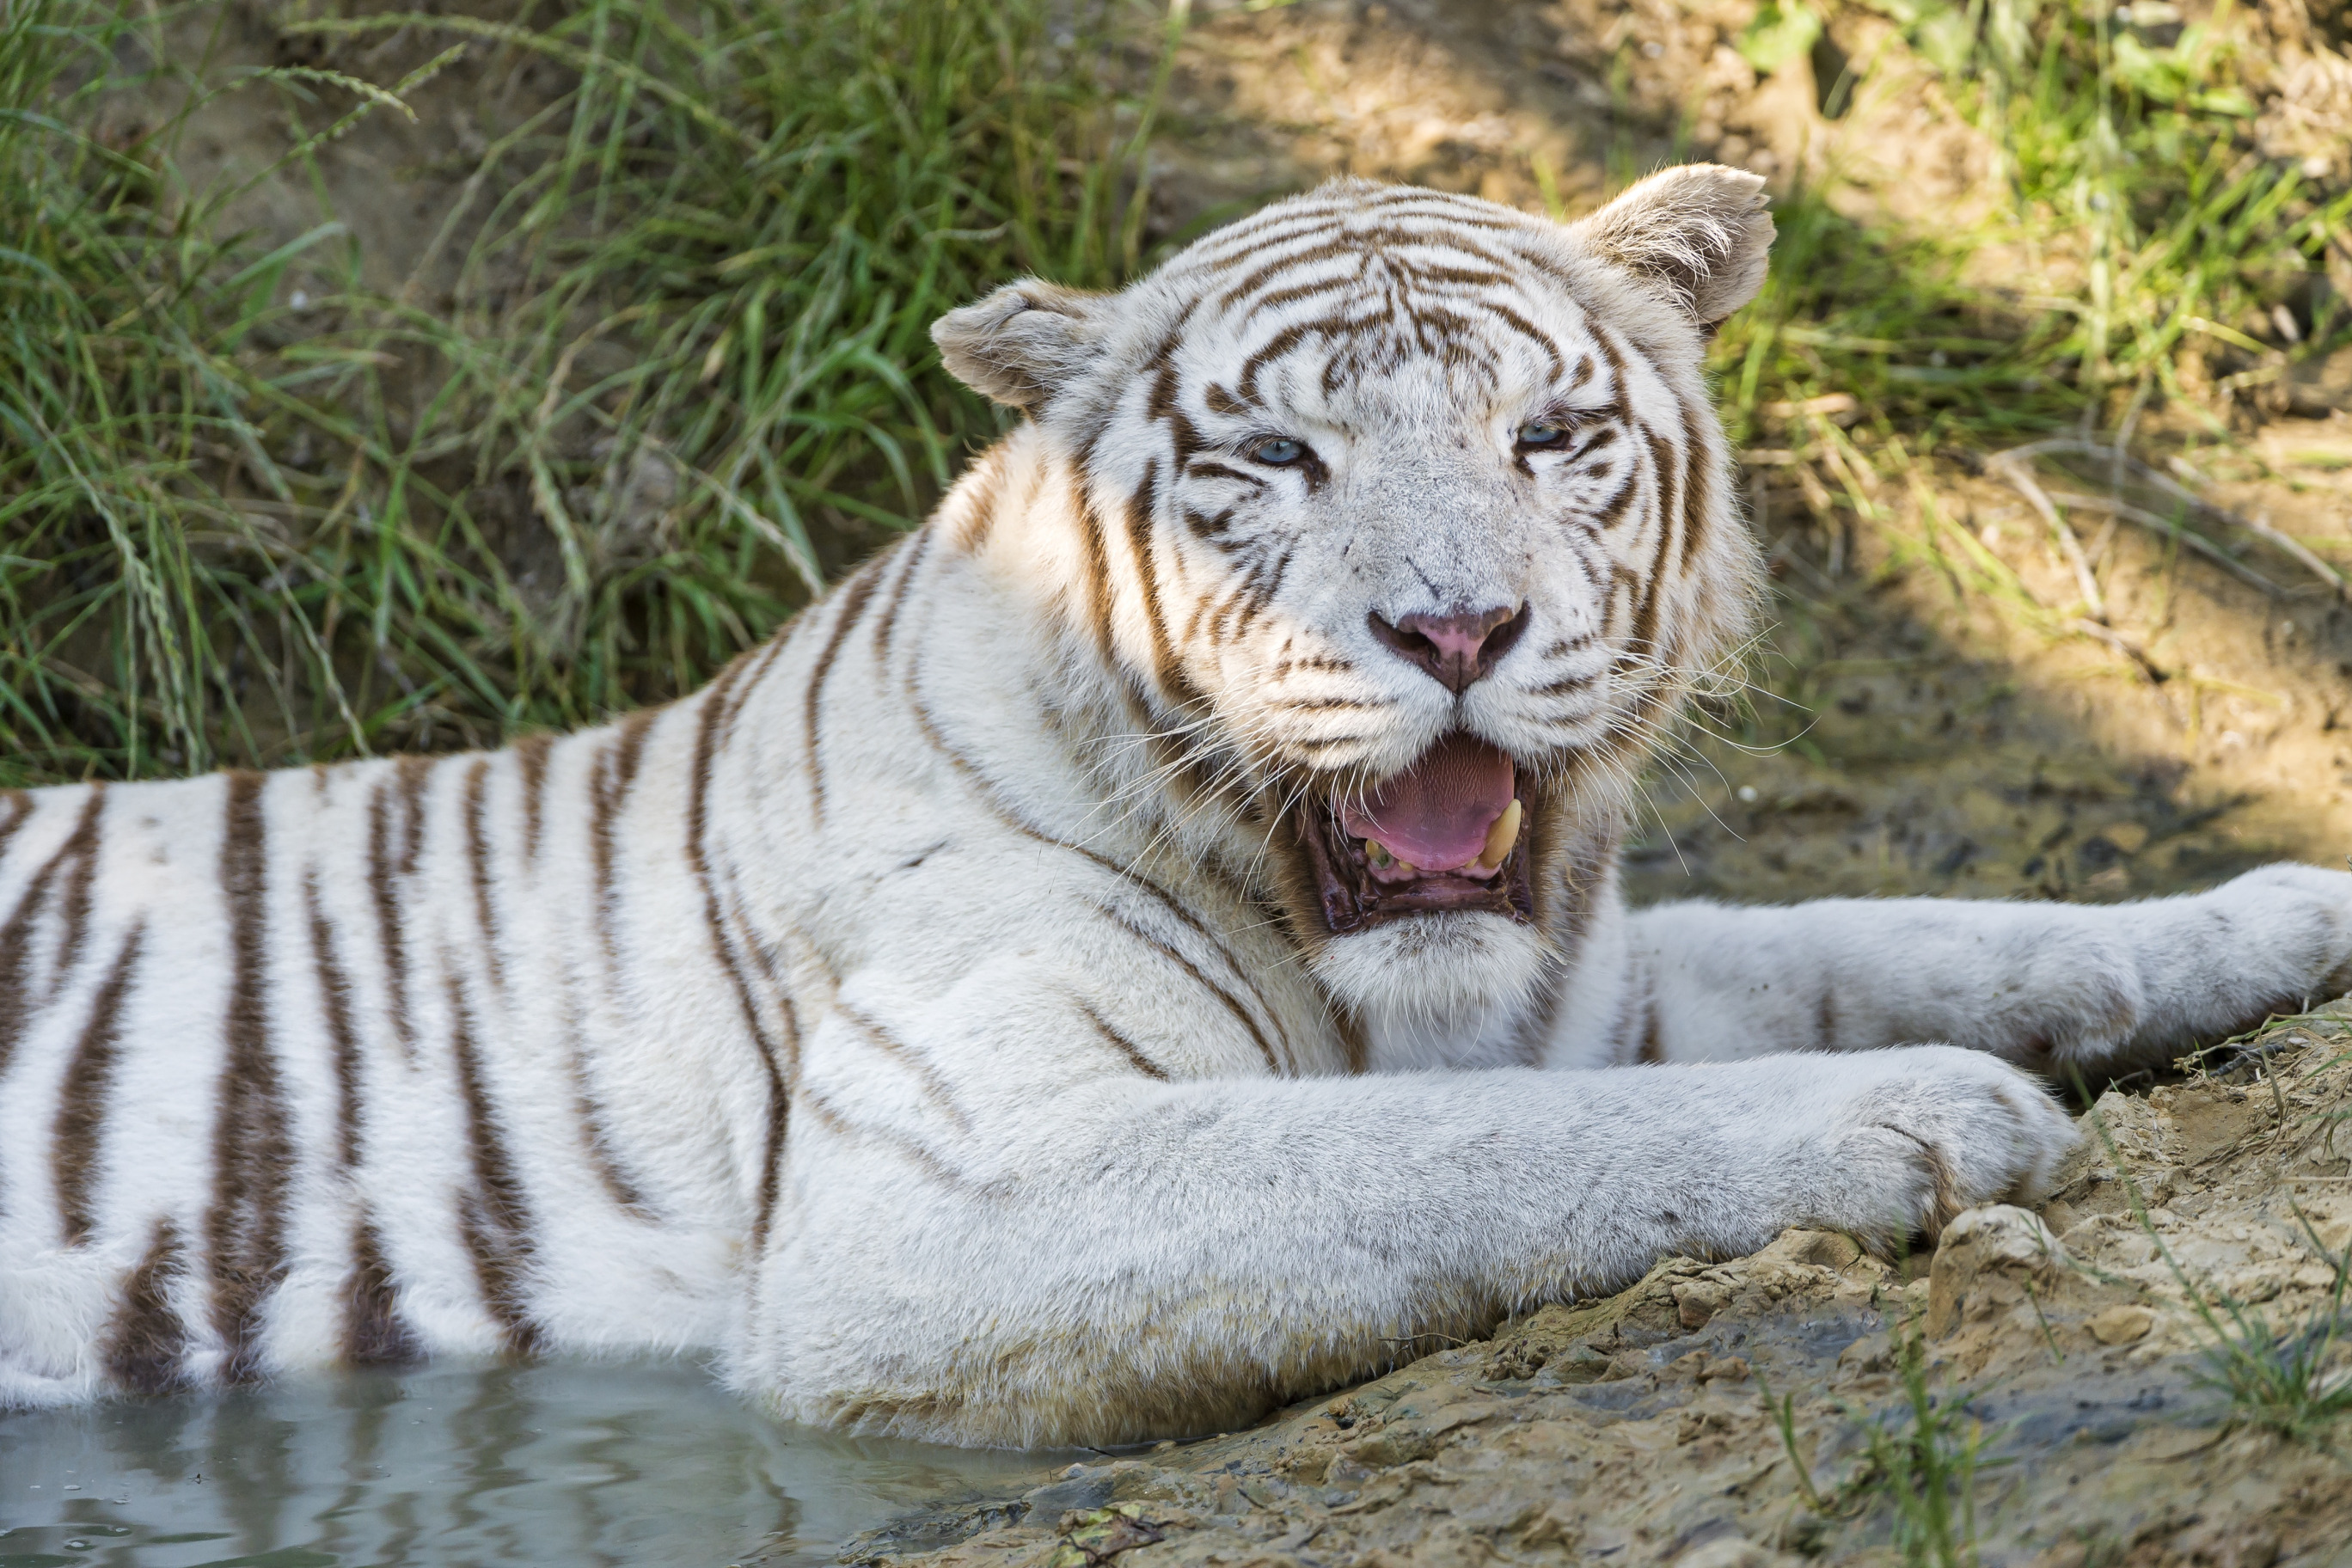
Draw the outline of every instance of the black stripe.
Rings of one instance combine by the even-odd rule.
[[[451,1051],[465,1112],[473,1184],[459,1198],[460,1229],[472,1258],[483,1304],[499,1325],[509,1352],[527,1355],[538,1349],[542,1333],[530,1313],[529,1290],[532,1254],[531,1220],[527,1200],[503,1141],[503,1130],[490,1102],[482,1072],[469,1002],[453,964],[446,974],[451,1017]]]
[[[982,805],[1006,829],[1047,847],[1077,855],[1125,885],[1150,897],[1170,915],[1209,943],[1272,1022],[1274,1014],[1238,960],[1226,949],[1221,939],[1160,885],[1139,870],[1080,845],[1061,840],[1032,826],[1006,805],[992,780],[976,764],[950,745],[920,696],[910,668],[902,686],[911,712],[925,741],[971,786]],[[1359,737],[1349,736],[1321,743],[1328,746],[1352,743]],[[1289,1053],[1289,1041],[1284,1037],[1285,1055]]]
[[[1181,671],[1177,668],[1165,623],[1152,545],[1152,513],[1157,495],[1160,463],[1156,457],[1149,460],[1139,486],[1129,498],[1126,519],[1128,542],[1135,561],[1150,630],[1154,679],[1163,693],[1177,693],[1187,684]]]
[[[67,847],[71,858],[61,897],[61,938],[49,994],[58,996],[79,961],[88,935],[92,884],[100,851],[102,815],[100,806],[106,785],[93,784],[91,797]]]
[[[1171,1075],[1157,1064],[1130,1039],[1112,1026],[1093,1006],[1080,1000],[1076,1005],[1099,1037],[1123,1057],[1137,1070],[1150,1077],[1165,1081]]]
[[[823,1126],[845,1141],[883,1142],[898,1151],[904,1158],[925,1172],[935,1183],[952,1191],[987,1193],[989,1189],[977,1186],[965,1173],[926,1145],[892,1129],[854,1124],[814,1089],[805,1088],[800,1090],[800,1104]]]
[[[932,535],[932,529],[927,524],[914,533],[910,543],[898,547],[904,550],[906,557],[875,626],[874,636],[877,680],[885,676],[897,618],[911,582],[919,569]]]
[[[583,1146],[604,1190],[615,1205],[639,1218],[654,1218],[652,1210],[638,1187],[622,1167],[604,1126],[605,1112],[591,1081],[585,1052],[576,1029],[567,1065],[573,1093],[573,1113],[579,1124]]]
[[[705,840],[708,825],[708,798],[719,747],[717,723],[736,670],[731,667],[704,693],[698,720],[684,842],[690,868],[704,894],[706,927],[715,955],[728,973],[765,1078],[769,1114],[753,1237],[754,1252],[764,1246],[778,1195],[782,1151],[789,1122],[789,1103],[776,1047],[764,1027],[751,984],[741,967],[709,866]]]
[[[226,775],[226,810],[219,871],[230,929],[232,981],[225,1015],[226,1052],[214,1137],[214,1200],[205,1222],[214,1326],[226,1350],[226,1380],[247,1381],[258,1372],[262,1309],[285,1275],[284,1208],[292,1160],[279,1078],[268,1033],[267,863],[262,774],[236,771]]]
[[[121,1011],[143,949],[143,924],[134,924],[94,1000],[81,1037],[67,1066],[52,1130],[51,1162],[63,1243],[77,1247],[88,1239],[95,1221],[90,1210],[90,1188],[97,1173],[101,1139],[119,1045]]]
[[[1071,501],[1080,520],[1088,625],[1099,657],[1106,665],[1116,664],[1112,640],[1115,600],[1100,521],[1080,488],[1074,488]]]
[[[418,1339],[399,1314],[397,1282],[384,1257],[380,1238],[371,1219],[364,1215],[354,1225],[351,1269],[344,1285],[342,1305],[342,1356],[346,1363],[357,1366],[399,1366],[417,1361],[422,1353]]]
[[[731,737],[733,726],[758,688],[802,627],[795,622],[772,636],[763,647],[742,656],[735,663],[746,664],[748,669],[737,684],[724,717],[728,738]]]
[[[834,1010],[856,1032],[887,1057],[904,1064],[919,1083],[926,1097],[940,1107],[960,1130],[969,1131],[971,1121],[933,1065],[921,1054],[887,1030],[878,1021],[861,1010],[837,1002]]]
[[[1563,867],[1558,899],[1552,898],[1549,882],[1538,885],[1536,919],[1539,928],[1558,932],[1557,954],[1549,970],[1548,988],[1536,1013],[1521,1029],[1518,1056],[1520,1066],[1539,1066],[1555,1032],[1570,981],[1582,959],[1597,911],[1597,899],[1618,854],[1619,836],[1613,828],[1586,832],[1570,849]],[[1531,800],[1531,826],[1538,835],[1560,814]],[[1531,863],[1541,865],[1549,858],[1539,841],[1529,847]]]
[[[465,833],[468,869],[486,970],[492,987],[501,991],[505,988],[499,930],[495,915],[491,877],[491,852],[488,842],[486,786],[491,763],[488,757],[478,759],[467,771],[464,790]]]
[[[881,557],[865,566],[841,588],[835,616],[808,676],[803,708],[803,761],[809,780],[814,816],[821,826],[825,813],[825,794],[821,753],[820,716],[824,685],[844,638],[859,619],[879,579]]]
[[[1284,1077],[1286,1072],[1274,1048],[1257,1023],[1234,996],[1208,978],[1200,968],[1176,948],[1142,928],[1118,910],[1096,901],[1095,910],[1139,942],[1181,968],[1190,977],[1216,998],[1244,1029],[1258,1047],[1270,1072]]]
[[[522,737],[511,746],[520,766],[524,814],[523,854],[526,860],[535,859],[540,840],[543,809],[543,794],[551,737],[545,734],[534,734]]]
[[[1700,450],[1696,435],[1699,420],[1706,417],[1677,399],[1683,416],[1683,454],[1685,474],[1684,513],[1680,559],[1683,569],[1687,573],[1707,531],[1716,472],[1714,466]]]
[[[315,867],[305,877],[305,904],[315,969],[336,1086],[337,1163],[346,1173],[356,1165],[360,1157],[362,1083],[357,1037],[352,1015],[348,980],[335,951],[331,925],[326,914]]]
[[[34,814],[35,808],[31,795],[26,791],[18,789],[0,790],[0,808],[5,808],[5,815],[0,816],[0,863],[4,863],[7,846],[17,831]]]
[[[995,525],[1003,498],[1004,475],[1003,447],[992,448],[974,467],[971,474],[975,486],[955,546],[967,554],[976,554],[984,549]]]
[[[418,813],[419,795],[433,763],[427,758],[405,757],[396,759],[388,775],[379,779],[370,803],[369,877],[377,919],[392,1026],[406,1060],[415,1063],[415,1036],[408,1005],[405,932],[401,891],[402,880],[415,870],[424,834]]]
[[[46,911],[52,884],[61,869],[92,861],[106,785],[92,784],[77,822],[67,838],[28,881],[24,895],[5,923],[0,923],[0,1073],[4,1073],[32,1010],[26,963],[30,953],[32,928]],[[61,964],[55,972],[57,984],[62,984],[68,971]],[[86,903],[87,876],[81,878]]]
[[[170,1301],[170,1289],[184,1269],[184,1249],[175,1226],[170,1218],[157,1219],[148,1248],[126,1279],[121,1295],[101,1342],[100,1355],[110,1379],[127,1392],[150,1396],[174,1391],[185,1383],[183,1365],[188,1337],[184,1323]]]
[[[620,723],[614,742],[594,759],[591,783],[591,846],[594,877],[594,915],[608,969],[618,964],[618,942],[614,923],[618,913],[614,894],[614,822],[634,784],[648,729],[658,710],[644,709],[632,713]]]

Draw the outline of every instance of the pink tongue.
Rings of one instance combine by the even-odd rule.
[[[1487,833],[1513,799],[1514,770],[1509,756],[1494,746],[1458,731],[1438,743],[1402,773],[1385,783],[1361,805],[1349,805],[1342,814],[1343,831],[1356,838],[1378,838],[1398,858],[1423,869],[1447,871],[1473,863],[1482,851]]]

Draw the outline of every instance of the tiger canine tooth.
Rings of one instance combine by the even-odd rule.
[[[1523,816],[1522,804],[1515,797],[1489,830],[1479,858],[1480,865],[1498,867],[1516,843]]]

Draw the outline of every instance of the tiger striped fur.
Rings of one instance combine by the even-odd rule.
[[[0,797],[0,1405],[62,1402],[436,1353],[707,1352],[731,1383],[791,1418],[963,1443],[1099,1442],[1217,1429],[1383,1361],[1396,1336],[1475,1333],[1515,1306],[1626,1281],[1662,1253],[1737,1255],[1800,1223],[1893,1239],[2048,1176],[2074,1132],[2025,1068],[2110,1069],[2352,982],[2352,877],[2278,867],[2193,898],[2107,909],[1899,901],[1625,910],[1613,865],[1632,781],[1690,682],[1745,635],[1760,580],[1701,372],[1706,332],[1759,287],[1771,230],[1753,176],[1702,166],[1661,174],[1574,226],[1429,190],[1336,183],[1211,235],[1116,296],[1017,283],[939,323],[950,368],[1028,418],[972,466],[930,521],[690,699],[584,733],[479,753]],[[1442,873],[1357,833],[1422,788],[1427,835],[1468,831],[1481,858]],[[1465,831],[1449,757],[1490,794]]]

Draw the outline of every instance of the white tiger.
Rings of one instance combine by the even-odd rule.
[[[1633,781],[1689,681],[1741,638],[1761,581],[1702,374],[1703,339],[1759,286],[1772,226],[1751,175],[1673,169],[1572,226],[1458,195],[1345,181],[1262,210],[1108,297],[1019,282],[938,323],[948,366],[1028,419],[974,465],[928,523],[691,699],[590,732],[499,752],[12,795],[0,805],[0,1404],[36,1405],[434,1352],[710,1352],[730,1383],[793,1419],[970,1444],[1094,1443],[1219,1429],[1385,1361],[1396,1336],[1475,1334],[1514,1307],[1625,1282],[1663,1253],[1739,1255],[1794,1224],[1843,1227],[1885,1242],[2048,1176],[2074,1130],[2023,1068],[2105,1072],[2352,984],[2352,876],[2278,866],[2197,897],[2105,909],[1908,900],[1624,910],[1613,864]]]

